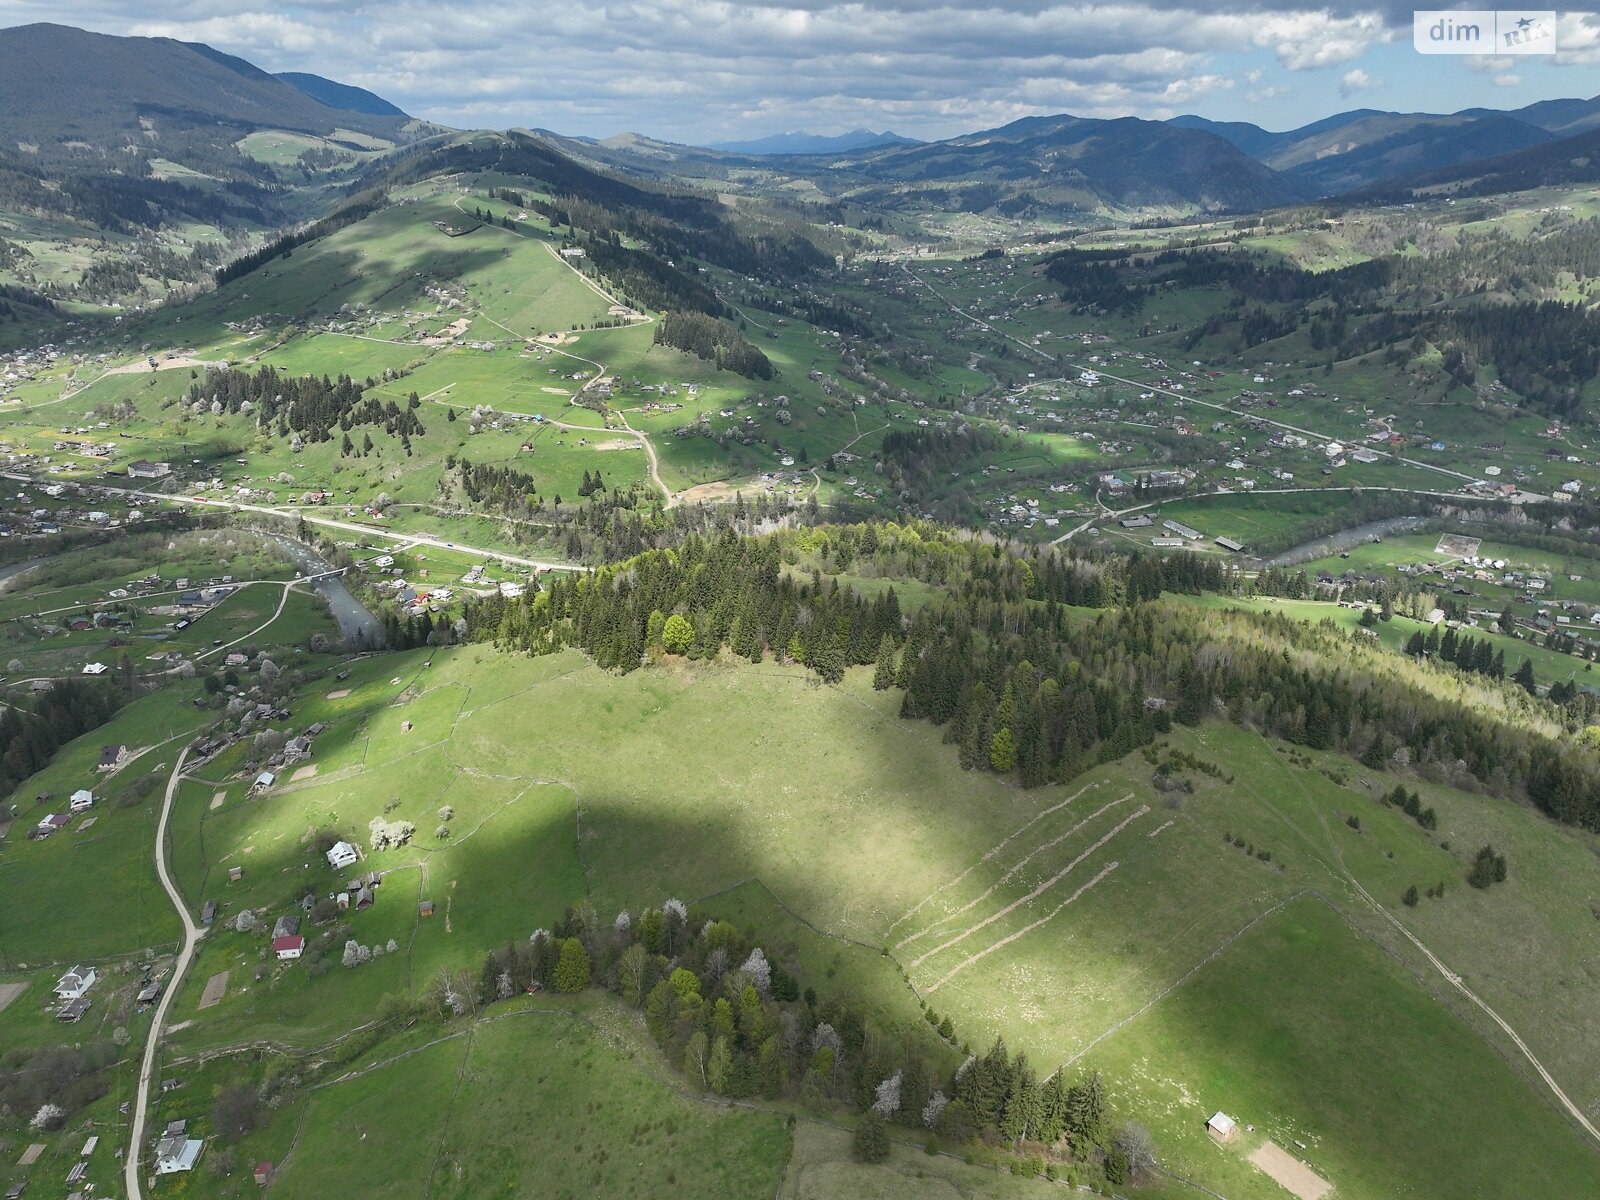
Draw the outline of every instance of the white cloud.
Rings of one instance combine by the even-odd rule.
[[[1356,68],[1349,71],[1342,77],[1339,89],[1341,95],[1347,98],[1382,86],[1380,82],[1373,80],[1362,68]]]
[[[264,0],[144,0],[134,13],[124,0],[0,0],[0,25],[48,19],[120,34],[137,32],[206,42],[272,70],[307,70],[371,89],[420,115],[457,125],[542,125],[567,132],[604,134],[630,128],[685,141],[717,140],[789,127],[833,131],[864,125],[937,138],[1028,115],[1068,111],[1090,116],[1167,116],[1208,97],[1231,96],[1233,105],[1333,96],[1343,67],[1345,96],[1373,85],[1358,61],[1374,46],[1409,37],[1410,11],[1385,0],[1234,0],[1221,10],[1204,0],[608,0],[593,4],[531,6],[502,0],[297,0],[281,7]],[[1600,20],[1567,13],[1560,27],[1564,62],[1600,62]]]

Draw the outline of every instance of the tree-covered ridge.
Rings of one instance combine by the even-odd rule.
[[[771,379],[775,370],[767,357],[732,327],[714,317],[698,312],[669,311],[663,316],[654,333],[654,344],[668,345],[707,361],[714,361],[718,369],[731,371],[753,379]]]
[[[1188,330],[1180,344],[1188,352],[1208,339],[1226,338],[1240,350],[1285,337],[1305,326],[1312,350],[1342,361],[1392,346],[1417,355],[1431,342],[1444,356],[1444,370],[1460,384],[1471,384],[1477,363],[1492,363],[1499,380],[1542,410],[1569,417],[1578,413],[1584,388],[1600,373],[1600,319],[1584,306],[1555,299],[1564,277],[1592,275],[1600,248],[1600,221],[1592,219],[1555,226],[1544,236],[1516,240],[1501,233],[1463,235],[1457,243],[1426,241],[1424,253],[1388,253],[1345,267],[1320,272],[1242,252],[1202,248],[1150,252],[1068,249],[1050,256],[1044,274],[1061,288],[1061,299],[1081,312],[1135,314],[1159,291],[1221,289],[1231,294],[1229,305]]]
[[[1405,767],[1450,784],[1532,802],[1558,820],[1600,829],[1600,755],[1591,741],[1567,739],[1569,719],[1581,724],[1588,697],[1572,696],[1565,712],[1509,681],[1459,674],[1450,666],[1405,658],[1331,626],[1311,628],[1282,617],[1154,603],[1165,591],[1224,590],[1231,582],[1221,563],[1199,556],[1082,558],[1055,548],[1004,547],[930,526],[867,525],[790,531],[757,538],[690,535],[676,549],[652,551],[589,576],[551,579],[543,591],[512,599],[493,597],[468,609],[468,636],[537,655],[578,646],[609,670],[632,671],[657,652],[708,658],[727,651],[755,662],[770,652],[836,682],[848,666],[875,664],[875,685],[903,689],[902,715],[941,725],[968,768],[1012,773],[1027,787],[1063,779],[1149,743],[1174,720],[1193,725],[1212,715],[1309,748],[1348,752],[1372,768]],[[935,598],[907,613],[892,585],[870,599],[836,577],[844,573],[934,586]]]

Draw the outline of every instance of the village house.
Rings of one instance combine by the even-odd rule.
[[[128,463],[127,474],[130,478],[149,479],[159,479],[169,476],[172,472],[171,464],[166,462],[156,463],[141,459]]]
[[[67,1001],[79,999],[92,987],[98,977],[94,967],[75,966],[62,975],[55,985],[54,990],[59,999]]]
[[[298,959],[302,955],[305,942],[304,937],[299,935],[276,937],[272,940],[272,950],[277,960],[284,961]]]
[[[327,851],[326,857],[331,867],[337,870],[341,870],[356,863],[359,859],[359,851],[352,843],[341,840]]]
[[[102,772],[112,770],[121,764],[127,752],[124,745],[119,744],[101,746],[97,769]]]
[[[74,792],[70,799],[69,806],[72,812],[79,812],[87,810],[94,805],[94,796],[89,790],[81,789]]]
[[[168,1133],[156,1145],[155,1174],[161,1175],[185,1172],[193,1169],[201,1153],[204,1143],[201,1139],[189,1138],[185,1135],[186,1122],[174,1122],[168,1125]]]

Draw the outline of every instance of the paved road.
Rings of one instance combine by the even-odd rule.
[[[168,871],[165,849],[165,841],[171,810],[188,752],[187,748],[180,752],[166,786],[155,839],[154,860],[160,882],[177,911],[184,928],[183,944],[154,1013],[140,1069],[132,1117],[130,1141],[125,1160],[125,1183],[128,1200],[142,1200],[141,1160],[155,1060],[169,1008],[180,989],[181,980],[192,962],[198,942],[204,933],[194,922]]]
[[[164,501],[206,508],[255,513],[283,518],[288,517],[304,520],[307,524],[395,540],[406,540],[440,549],[453,549],[466,553],[539,570],[586,571],[590,569],[579,564],[530,559],[495,550],[447,541],[429,534],[385,529],[354,522],[296,512],[286,512],[273,507],[199,496],[150,492],[95,483],[91,485],[109,491],[138,497],[150,501]]]

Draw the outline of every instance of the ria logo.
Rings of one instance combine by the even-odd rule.
[[[1423,54],[1470,54],[1509,55],[1554,54],[1556,50],[1556,12],[1542,10],[1419,10],[1414,12],[1414,49]]]

